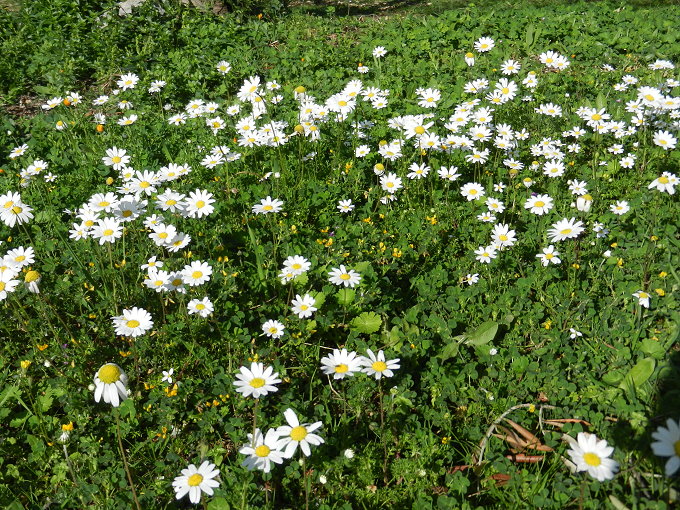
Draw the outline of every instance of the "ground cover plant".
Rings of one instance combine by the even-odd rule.
[[[0,503],[7,508],[387,508],[667,508],[677,503],[676,483],[680,460],[677,297],[680,261],[677,216],[679,87],[677,27],[680,11],[602,3],[515,6],[513,11],[486,4],[425,16],[355,19],[229,15],[221,18],[171,2],[150,2],[125,19],[116,20],[113,4],[38,2],[2,11],[3,126],[0,135],[0,360],[0,417]]]

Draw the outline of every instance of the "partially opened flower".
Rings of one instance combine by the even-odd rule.
[[[310,424],[301,424],[296,414],[292,409],[288,408],[284,413],[288,425],[278,427],[277,432],[281,438],[282,444],[285,447],[283,455],[287,458],[291,458],[294,454],[298,446],[299,446],[305,456],[309,456],[311,453],[310,445],[318,446],[324,442],[323,438],[312,433],[323,425],[321,421]]]
[[[218,487],[220,482],[214,479],[219,475],[219,471],[215,465],[206,460],[197,468],[193,463],[181,471],[181,475],[177,476],[172,483],[174,489],[178,500],[188,494],[191,503],[196,504],[200,503],[201,497],[201,493],[204,492],[211,497],[214,493],[213,488]]]
[[[127,399],[127,385],[128,379],[126,374],[117,364],[111,363],[107,363],[100,368],[94,377],[95,389],[95,402],[99,402],[103,398],[105,403],[109,403],[114,407],[118,407],[121,401]]]
[[[601,482],[607,480],[612,479],[619,466],[617,462],[609,457],[613,452],[614,448],[608,445],[606,440],[598,440],[597,435],[580,432],[577,437],[577,441],[572,441],[571,446],[573,448],[567,451],[576,466],[577,471],[587,471],[589,475]]]

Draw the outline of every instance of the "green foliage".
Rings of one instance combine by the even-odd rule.
[[[657,126],[649,125],[624,138],[592,132],[570,141],[562,132],[582,122],[575,113],[580,106],[594,107],[633,124],[625,105],[637,97],[636,87],[612,89],[627,74],[654,88],[678,76],[677,70],[649,70],[656,58],[677,60],[680,49],[674,30],[680,23],[678,7],[610,2],[487,2],[454,6],[437,15],[367,19],[313,18],[302,8],[286,14],[278,3],[230,2],[228,15],[219,16],[172,1],[151,2],[118,20],[114,1],[41,0],[0,12],[0,94],[5,109],[0,120],[0,193],[18,192],[35,214],[27,224],[0,227],[3,254],[19,246],[34,246],[36,260],[19,275],[20,285],[0,301],[0,413],[7,432],[0,439],[0,507],[132,508],[134,504],[118,446],[118,426],[142,508],[178,508],[170,482],[189,464],[209,460],[220,470],[220,483],[207,508],[304,508],[306,497],[320,508],[582,508],[671,506],[676,498],[649,446],[652,431],[680,407],[677,292],[680,285],[677,197],[647,188],[664,171],[677,173],[680,150],[665,151],[651,141]],[[525,165],[514,173],[503,162],[509,155],[489,142],[490,158],[484,166],[469,162],[462,151],[419,151],[406,139],[403,158],[390,161],[377,154],[379,143],[400,137],[387,122],[396,116],[430,113],[438,130],[468,98],[486,96],[464,93],[465,84],[484,75],[492,84],[502,78],[499,65],[511,57],[522,64],[522,73],[536,71],[540,84],[529,99],[495,106],[494,121],[530,135],[510,155]],[[136,218],[114,244],[69,239],[78,209],[96,193],[116,192],[123,181],[101,158],[113,147],[125,148],[135,169],[156,171],[171,164],[190,165],[191,172],[145,196],[147,216],[155,211],[193,239],[176,253],[150,242],[151,228]],[[286,424],[282,413],[290,407],[305,424],[321,421],[324,440],[302,464],[293,459],[265,474],[246,470],[240,451],[254,425],[264,430]],[[300,85],[320,104],[358,76],[367,85],[391,90],[387,108],[373,109],[362,99],[345,122],[319,122],[320,140],[305,136],[294,91]],[[574,436],[585,429],[607,439],[622,470],[613,480],[601,484],[565,468],[563,434]],[[281,120],[287,142],[279,146],[238,146],[236,124],[252,107],[235,99],[244,80],[253,75],[281,86],[264,92],[269,110],[255,124],[268,129]],[[473,180],[506,205],[495,222],[511,224],[519,239],[487,265],[475,260],[474,249],[487,243],[492,227],[476,218],[487,210],[486,199],[466,201],[459,186]],[[392,378],[328,377],[321,372],[320,359],[341,348],[360,353],[383,350],[388,362],[399,365]],[[204,285],[161,294],[143,284],[149,273],[140,269],[154,255],[172,273],[195,261],[209,261],[213,275]],[[489,436],[483,460],[476,457],[493,421],[519,404],[509,417],[549,448],[539,462],[519,462],[507,435]],[[111,361],[121,365],[129,377],[130,398],[117,409],[93,399],[92,381],[100,366]],[[272,367],[283,381],[256,405],[234,390],[235,374],[255,360]],[[566,175],[556,181],[531,168],[532,146],[547,137],[580,144],[579,152],[565,152]],[[199,219],[160,209],[157,196],[166,187],[186,195],[200,188],[213,193],[215,212]],[[578,238],[555,243],[563,262],[545,266],[535,257],[549,244],[547,231],[555,220],[573,215],[588,227]],[[193,100],[214,101],[226,128],[214,135],[202,116],[175,127],[167,121]],[[153,316],[153,329],[134,339],[115,334],[111,318],[136,305]],[[375,166],[379,162],[404,180],[396,202],[386,201]],[[585,180],[594,199],[590,212],[576,210],[566,179]],[[463,59],[477,38],[491,35],[498,45],[469,68]],[[341,288],[329,282],[328,273],[342,264],[362,275],[359,284]],[[571,66],[557,73],[538,64],[538,55],[548,49],[568,55]],[[556,209],[541,217],[523,207],[533,192],[550,194]],[[201,163],[215,146],[226,146],[241,157],[210,169]],[[440,88],[443,97],[435,111],[418,106],[416,88]],[[288,279],[281,265],[294,254],[306,257],[311,270]],[[307,294],[314,299],[315,314],[304,319],[291,312],[292,299]],[[56,181],[20,176],[38,158],[48,163]],[[255,215],[252,208],[266,196],[283,201],[281,213]],[[41,103],[79,91],[83,102],[42,111]],[[207,295],[215,307],[213,315],[189,314],[189,303]],[[536,115],[535,107],[551,101],[564,107],[562,119]],[[134,89],[115,92],[120,75],[131,72],[142,78]],[[22,282],[30,268],[40,273],[40,295],[29,292]],[[411,164],[429,165],[432,174],[422,180],[406,178]],[[278,339],[261,329],[266,320],[282,321],[286,332]],[[456,166],[462,175],[457,183],[437,178],[436,171]],[[631,169],[611,149],[620,144],[636,159]],[[618,217],[608,205],[626,199],[632,210]],[[8,150],[27,143],[27,155],[10,159]],[[642,289],[651,296],[648,309],[632,295]],[[337,202],[351,198],[355,209],[340,214]],[[146,92],[154,79],[168,82],[159,93]],[[131,112],[139,119],[125,127],[116,122]],[[233,70],[221,75],[214,66],[228,60]],[[372,152],[362,159],[354,150],[365,142]],[[388,51],[381,60],[370,53],[378,44]],[[104,106],[91,104],[102,93],[111,97]],[[231,118],[226,109],[238,103],[243,111]],[[359,61],[370,68],[367,76],[355,73]],[[98,131],[94,113],[107,116]]]

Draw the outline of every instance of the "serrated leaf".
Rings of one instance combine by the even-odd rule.
[[[648,380],[653,373],[656,366],[656,361],[652,358],[648,357],[641,360],[632,368],[621,382],[619,387],[627,391],[630,391],[634,388],[638,388]]]
[[[486,321],[479,326],[472,332],[467,335],[466,344],[474,345],[477,346],[486,344],[493,340],[498,330],[498,323],[494,321]]]
[[[346,306],[350,305],[353,301],[356,293],[355,293],[354,289],[346,288],[342,288],[337,292],[336,296],[338,303],[342,306]]]
[[[364,312],[354,319],[349,323],[352,329],[361,333],[370,334],[379,330],[382,323],[381,317],[376,312]]]

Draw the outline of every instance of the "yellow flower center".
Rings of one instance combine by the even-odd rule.
[[[534,205],[536,207],[544,207],[545,205],[546,204],[542,201],[536,201]]]
[[[269,211],[273,210],[273,206],[271,205],[266,205],[262,208],[264,209],[262,210]]]
[[[585,463],[591,466],[597,467],[601,464],[601,460],[599,456],[598,455],[594,453],[589,452],[584,454],[583,458]]]
[[[199,473],[195,473],[188,478],[188,485],[191,487],[199,486],[203,480],[203,476]]]
[[[417,126],[414,130],[416,134],[424,134],[426,130],[425,129],[423,126]]]
[[[348,372],[348,366],[345,364],[340,364],[335,367],[335,373],[344,373]]]
[[[24,210],[22,208],[18,206],[14,206],[12,209],[13,213],[18,215],[19,214]]]
[[[270,327],[268,331],[272,334],[276,334],[278,330],[276,327]]]
[[[570,228],[566,228],[560,231],[561,236],[562,235],[567,235],[571,233],[572,231],[572,229]]]
[[[347,102],[343,100],[342,100],[338,102],[338,105],[342,107],[347,106]]]
[[[206,308],[205,304],[201,303],[200,303],[196,305],[196,309],[199,310],[204,310]]]
[[[166,239],[168,237],[168,233],[166,232],[162,232],[158,234],[158,237],[161,239]]]
[[[115,232],[111,229],[107,229],[103,231],[103,235],[106,236],[110,236]]]
[[[17,262],[22,262],[27,258],[23,255],[20,255],[15,258],[16,263]]]
[[[4,290],[6,286],[5,282],[0,281],[0,292],[4,291]]]
[[[377,361],[373,363],[372,362],[371,368],[377,372],[382,372],[387,369],[387,366],[385,362],[381,361]]]
[[[201,278],[203,275],[204,274],[200,271],[194,271],[192,274],[192,278],[197,279]]]
[[[308,433],[305,427],[303,426],[298,426],[294,428],[293,428],[290,433],[290,437],[295,441],[301,441],[305,438]]]
[[[470,195],[474,195],[477,194],[477,190],[473,189],[472,188],[469,192]]]
[[[136,320],[132,319],[127,321],[126,326],[129,328],[136,328],[140,326],[140,322]]]
[[[500,240],[502,241],[506,241],[508,240],[508,236],[504,234],[501,234],[499,237]]]
[[[122,212],[122,216],[126,218],[130,217],[133,214],[131,210],[125,210]]]
[[[14,206],[14,202],[13,201],[9,201],[5,203],[4,206],[5,209],[9,209],[13,207]]]
[[[309,308],[307,305],[303,304],[301,305],[300,306],[300,310],[305,311]]]
[[[173,199],[170,199],[166,201],[166,205],[171,206],[173,206],[177,204],[177,201]]]
[[[592,120],[598,121],[602,119],[602,116],[598,114],[595,114],[591,116]]]
[[[264,386],[265,384],[265,380],[261,378],[253,378],[250,382],[250,386],[254,388],[260,388]]]
[[[649,101],[654,101],[654,99],[655,99],[653,95],[649,94],[648,94],[644,96],[645,99]]]
[[[118,156],[115,156],[111,158],[113,163],[116,164],[120,163],[122,160],[122,158]]]
[[[205,206],[205,202],[202,200],[200,200],[196,202],[196,207],[199,208],[199,209],[204,207]]]
[[[101,381],[106,384],[111,384],[117,382],[120,378],[121,372],[120,368],[113,364],[107,364],[99,369],[98,376]]]
[[[108,207],[110,204],[110,202],[106,201],[101,201],[98,205],[101,207]]]
[[[25,283],[30,283],[36,281],[40,279],[40,275],[37,271],[33,270],[26,272],[25,279]]]
[[[658,182],[662,184],[667,184],[669,183],[669,179],[667,177],[663,176],[658,178]]]
[[[147,181],[143,181],[139,183],[139,186],[144,189],[145,189],[151,186],[151,184]]]
[[[265,445],[259,445],[255,450],[255,454],[259,457],[267,457],[271,451],[269,447]]]
[[[680,440],[679,440],[674,443],[674,451],[676,456],[680,456]]]
[[[553,254],[549,253],[547,254],[545,254],[545,258],[548,260],[552,259],[554,256]]]
[[[347,273],[345,273],[340,275],[340,279],[347,281],[352,277]]]
[[[503,93],[501,94],[509,94],[510,90],[508,87],[504,87],[506,88],[503,88],[501,92]]]

